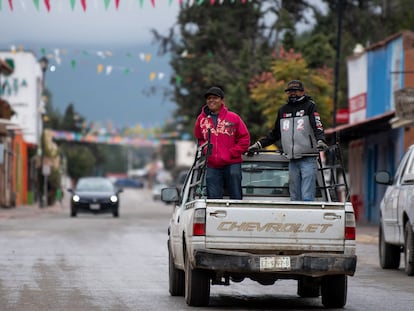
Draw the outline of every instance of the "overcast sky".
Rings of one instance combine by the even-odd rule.
[[[149,30],[154,28],[160,31],[165,31],[175,23],[179,9],[178,0],[171,1],[167,0],[155,0],[155,7],[151,6],[151,0],[144,0],[142,9],[139,0],[119,0],[119,8],[115,9],[115,0],[110,0],[108,9],[105,8],[105,0],[86,0],[87,6],[85,12],[79,0],[75,0],[75,6],[72,11],[70,0],[50,0],[51,6],[49,13],[46,9],[44,0],[39,0],[39,10],[37,10],[33,0],[13,0],[13,12],[9,7],[8,1],[3,0],[0,13],[1,43],[10,44],[29,41],[39,43],[100,45],[129,45],[139,43],[149,44],[151,38]]]
[[[116,127],[131,126],[140,123],[146,126],[160,125],[171,117],[175,104],[162,96],[162,88],[168,88],[171,75],[168,56],[161,57],[156,55],[157,45],[153,42],[150,30],[155,29],[163,33],[175,24],[179,9],[178,0],[156,0],[154,8],[149,0],[144,0],[141,8],[139,0],[120,0],[118,11],[115,7],[115,0],[110,0],[108,9],[105,9],[105,0],[87,0],[86,12],[82,8],[80,0],[76,0],[74,9],[71,8],[71,0],[50,0],[51,7],[49,13],[46,9],[44,0],[39,0],[39,11],[32,0],[13,0],[13,11],[10,10],[8,1],[0,0],[2,4],[0,12],[0,50],[8,50],[13,47],[34,51],[40,59],[42,48],[46,50],[49,57],[54,56],[54,51],[59,51],[60,64],[56,63],[56,57],[50,58],[50,66],[55,65],[56,71],[47,71],[46,84],[53,96],[53,105],[63,113],[69,103],[74,103],[76,110],[89,121],[105,124],[110,120]],[[96,67],[100,64],[113,67],[110,75],[105,75],[105,66],[103,73],[98,75]],[[98,53],[112,51],[111,57],[99,57]],[[156,95],[147,96],[148,90],[158,88]],[[151,55],[151,59],[143,61],[143,55]],[[150,76],[155,73],[157,78],[150,80]]]
[[[143,0],[140,6],[141,0],[119,0],[119,8],[115,7],[115,0],[86,0],[87,7],[84,12],[80,0],[73,0],[75,6],[72,11],[71,4],[72,0],[50,0],[51,9],[47,11],[44,0],[38,0],[39,10],[35,7],[36,0],[12,0],[13,12],[9,6],[9,1],[0,0],[1,5],[0,16],[0,50],[8,50],[12,47],[33,51],[40,59],[42,49],[45,48],[50,58],[56,50],[60,52],[58,65],[56,56],[50,59],[50,64],[55,65],[56,71],[47,73],[46,84],[53,95],[53,105],[63,112],[69,103],[74,103],[75,109],[89,121],[102,122],[112,121],[115,126],[132,125],[139,123],[150,125],[161,124],[167,119],[171,119],[172,112],[176,108],[175,104],[161,95],[162,88],[171,88],[169,83],[172,73],[169,63],[169,56],[160,57],[156,55],[157,45],[153,42],[150,30],[155,29],[164,34],[175,24],[179,11],[179,0],[155,0],[155,7],[151,5],[151,0]],[[105,66],[112,66],[113,70],[109,76],[97,73],[97,67],[101,64]],[[113,55],[104,59],[98,55],[104,51],[112,51]],[[158,89],[157,94],[150,96],[145,95],[149,89]],[[142,55],[151,54],[151,61],[142,61]],[[155,74],[157,78],[150,81],[149,76]],[[104,3],[109,3],[107,10]],[[319,4],[321,0],[313,0]],[[75,60],[76,68],[72,67]]]

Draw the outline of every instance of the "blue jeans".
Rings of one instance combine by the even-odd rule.
[[[315,199],[316,190],[317,164],[317,158],[309,156],[310,157],[304,157],[300,159],[294,159],[290,160],[289,165],[289,186],[290,196],[292,201],[314,201]]]
[[[225,186],[229,195],[230,199],[242,199],[242,189],[241,182],[242,178],[241,167],[241,163],[234,164],[228,165],[222,168],[215,168],[207,167],[206,176],[207,198],[212,199],[219,199],[223,198],[223,190]]]

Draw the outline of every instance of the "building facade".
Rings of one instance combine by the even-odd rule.
[[[379,210],[380,202],[387,187],[375,183],[375,173],[380,170],[386,170],[394,173],[399,162],[407,148],[414,142],[414,132],[411,126],[412,119],[405,117],[405,113],[399,113],[399,107],[398,102],[401,97],[400,93],[405,92],[414,86],[414,33],[410,31],[402,31],[382,41],[378,42],[351,56],[347,59],[348,75],[348,95],[349,123],[326,130],[327,136],[336,135],[342,143],[347,146],[349,162],[349,180],[351,200],[354,206],[358,222],[377,224],[379,220]]]
[[[35,194],[36,164],[35,158],[40,140],[42,129],[41,117],[44,109],[41,99],[41,93],[43,89],[42,81],[43,77],[40,65],[34,54],[30,52],[18,52],[0,51],[0,60],[6,59],[13,64],[13,68],[9,73],[0,75],[0,100],[2,104],[0,115],[0,207],[9,207],[33,202]]]

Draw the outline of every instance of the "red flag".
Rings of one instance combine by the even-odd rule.
[[[11,11],[13,11],[13,5],[12,0],[9,0],[9,6]]]
[[[115,0],[115,4],[117,10],[118,9],[120,0]]]
[[[44,2],[48,12],[50,11],[50,0],[44,0]]]
[[[86,0],[81,0],[81,4],[83,8],[84,11],[86,11]]]
[[[210,4],[213,5],[215,4],[215,0],[210,0]]]
[[[155,0],[151,0],[151,3],[154,8],[155,6]]]

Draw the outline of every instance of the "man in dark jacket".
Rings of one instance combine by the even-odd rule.
[[[212,145],[212,151],[207,161],[206,182],[208,198],[222,198],[224,184],[229,192],[230,199],[242,199],[241,172],[242,154],[246,152],[249,146],[250,140],[250,136],[246,126],[238,114],[228,110],[224,102],[224,93],[222,89],[218,87],[211,87],[204,95],[207,103],[203,107],[201,112],[197,118],[194,129],[194,134],[198,141],[199,146],[203,144],[208,140],[209,130],[210,132],[210,142]]]
[[[293,80],[288,83],[288,87],[285,90],[288,96],[288,100],[286,104],[281,107],[278,112],[274,127],[267,135],[248,148],[250,152],[258,150],[274,143],[280,140],[283,151],[290,160],[289,165],[289,188],[291,200],[296,201],[312,201],[315,199],[317,170],[317,158],[318,150],[327,148],[325,141],[324,131],[316,105],[310,96],[305,94],[303,83],[298,80]]]

